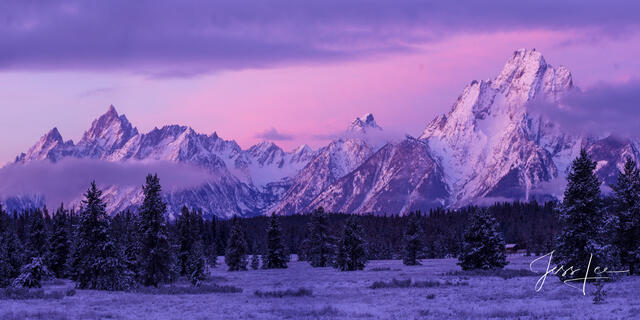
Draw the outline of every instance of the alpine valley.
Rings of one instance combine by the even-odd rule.
[[[439,207],[456,208],[471,204],[484,204],[501,200],[561,199],[569,165],[584,147],[597,163],[597,172],[605,187],[613,184],[616,174],[626,157],[639,159],[638,142],[597,132],[586,135],[565,131],[551,119],[527,111],[532,101],[559,103],[564,94],[575,89],[569,69],[549,65],[538,51],[521,49],[513,53],[497,77],[486,81],[473,81],[465,87],[449,112],[432,120],[419,137],[407,136],[401,139],[381,140],[385,133],[370,113],[356,119],[348,126],[343,135],[316,151],[303,145],[288,153],[272,142],[263,142],[243,150],[234,140],[224,140],[216,134],[201,134],[186,126],[171,125],[141,133],[112,106],[90,126],[79,142],[65,141],[57,129],[53,128],[9,166],[27,165],[34,161],[49,161],[55,164],[65,159],[90,159],[114,162],[151,161],[168,161],[199,167],[211,173],[213,178],[200,185],[165,193],[169,214],[177,214],[183,205],[200,209],[209,217],[255,216],[274,213],[283,215],[309,212],[320,206],[329,212],[394,214]],[[141,187],[103,186],[110,213],[136,207],[142,199]],[[13,207],[42,205],[47,195],[4,198],[5,206]],[[71,205],[79,205],[82,194],[78,195]]]

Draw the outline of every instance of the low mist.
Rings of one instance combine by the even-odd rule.
[[[59,205],[61,202],[68,203],[82,195],[87,189],[91,181],[95,180],[102,189],[111,186],[125,187],[140,186],[144,184],[146,175],[150,173],[157,173],[164,191],[174,191],[200,185],[213,178],[213,174],[204,169],[188,165],[164,161],[145,161],[115,162],[100,160],[74,159],[65,159],[56,163],[48,161],[36,161],[25,164],[10,164],[0,170],[0,200],[27,195],[44,195],[47,205],[51,207]]]

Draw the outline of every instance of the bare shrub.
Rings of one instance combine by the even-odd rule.
[[[69,319],[65,313],[57,311],[53,311],[31,312],[22,311],[20,312],[10,312],[0,313],[0,319],[7,320],[19,320],[36,319],[59,320],[65,320]]]
[[[0,290],[0,298],[7,300],[19,300],[36,299],[40,299],[44,298],[45,294],[43,289],[39,288],[37,289],[8,287]]]
[[[8,287],[0,290],[0,300],[18,300],[41,299],[50,299],[57,300],[62,299],[66,296],[68,296],[68,290],[58,290],[46,291],[41,288],[20,288]]]
[[[471,277],[498,277],[506,280],[508,279],[520,277],[539,276],[539,275],[527,269],[499,269],[489,270],[475,269],[473,270],[459,270],[445,273],[442,275],[448,276]]]
[[[376,267],[366,270],[369,271],[376,272],[387,271],[400,271],[401,269],[385,267]]]
[[[461,286],[468,285],[468,282],[460,281],[449,281],[443,282],[436,280],[430,280],[418,281],[412,282],[412,279],[399,280],[394,278],[391,280],[386,282],[384,281],[376,281],[368,287],[372,289],[395,288],[430,288],[444,286]]]
[[[291,289],[283,290],[264,291],[256,290],[253,295],[263,298],[268,298],[273,297],[278,298],[289,297],[293,297],[312,296],[312,290],[307,288],[300,288],[296,290]]]
[[[77,293],[76,292],[75,288],[70,288],[66,290],[65,293],[66,296],[73,296]]]
[[[153,287],[139,287],[131,291],[138,293],[157,295],[169,295],[192,294],[224,293],[240,293],[244,290],[236,286],[227,285],[207,284],[203,284],[197,287],[191,286],[183,286],[169,285],[161,286],[157,288]]]

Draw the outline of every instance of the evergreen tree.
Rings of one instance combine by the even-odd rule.
[[[21,274],[17,278],[13,280],[12,287],[19,288],[41,288],[41,281],[49,279],[53,275],[46,266],[43,261],[40,257],[34,257],[30,263],[24,266],[21,270]]]
[[[106,213],[106,206],[102,199],[102,191],[97,188],[96,183],[92,182],[90,187],[84,196],[83,204],[84,208],[81,214],[79,223],[76,229],[74,238],[75,242],[71,265],[72,278],[77,282],[77,287],[83,289],[114,290],[123,290],[129,288],[134,281],[131,273],[122,259],[122,253],[111,236],[110,221]]]
[[[193,285],[198,286],[200,282],[206,279],[207,277],[206,261],[203,248],[202,241],[197,239],[193,244],[189,250],[186,261],[185,271],[186,275],[189,280]]]
[[[206,278],[206,262],[203,245],[202,234],[203,221],[200,212],[194,211],[190,211],[184,206],[177,222],[179,249],[178,256],[180,267],[180,274],[186,276],[195,285],[197,285]]]
[[[462,245],[462,250],[458,258],[458,263],[463,270],[480,269],[500,269],[508,264],[504,250],[505,244],[501,234],[497,231],[498,225],[496,221],[486,209],[476,209],[471,214],[467,229],[464,235],[464,241]]]
[[[146,178],[146,182],[143,187],[144,199],[140,209],[139,226],[139,253],[138,257],[139,273],[142,284],[146,286],[153,286],[157,287],[159,283],[171,281],[174,262],[165,219],[166,204],[161,198],[161,187],[158,176],[149,174]]]
[[[416,214],[411,214],[408,219],[404,234],[404,248],[403,263],[406,265],[419,265],[420,263],[419,258],[422,253],[424,249],[424,245],[422,240],[423,234]]]
[[[251,263],[250,265],[252,269],[256,270],[260,268],[260,256],[256,254],[253,254],[252,256]]]
[[[282,242],[282,233],[275,213],[270,217],[267,232],[267,252],[264,258],[263,268],[266,269],[283,268],[287,268],[287,263],[289,260]]]
[[[67,259],[70,252],[69,222],[67,211],[62,204],[59,209],[55,213],[53,219],[51,237],[49,241],[50,245],[49,262],[50,269],[57,278],[64,278],[66,274]]]
[[[227,247],[225,251],[225,261],[229,271],[247,271],[247,245],[244,234],[241,228],[240,222],[238,218],[234,216],[230,232],[229,239],[227,242]]]
[[[640,172],[635,163],[631,158],[627,158],[625,163],[623,172],[619,172],[616,186],[614,186],[615,195],[614,200],[615,208],[618,213],[618,220],[616,224],[615,241],[615,245],[619,248],[621,262],[624,268],[628,268],[631,274],[640,274]]]
[[[575,269],[586,270],[592,253],[593,255],[592,266],[611,266],[609,259],[608,249],[603,240],[604,228],[607,223],[602,208],[600,189],[600,183],[594,172],[596,165],[590,158],[583,148],[580,154],[572,163],[561,208],[559,218],[562,229],[556,241],[557,248],[554,255],[556,264],[567,268],[571,267]],[[558,276],[562,278],[567,278],[571,275],[560,272]],[[574,273],[574,277],[585,276],[582,274]]]
[[[123,213],[123,229],[120,244],[123,249],[123,257],[128,269],[134,274],[136,279],[140,279],[139,267],[137,261],[140,251],[140,245],[138,228],[139,224],[138,218],[135,214],[128,210]]]
[[[338,243],[338,251],[336,255],[336,267],[342,271],[352,271],[365,269],[364,268],[367,262],[366,245],[363,228],[357,221],[356,217],[353,216],[348,218],[344,227],[342,235]]]
[[[310,261],[310,254],[309,256],[310,250],[310,240],[307,234],[298,247],[297,254],[297,261]]]
[[[217,259],[218,255],[217,244],[216,237],[217,239],[216,226],[216,220],[215,216],[209,221],[204,221],[203,243],[205,248],[205,254],[207,258],[207,261],[210,266],[215,268],[217,264]]]
[[[312,215],[310,224],[309,225],[309,238],[307,239],[305,244],[306,248],[304,256],[308,262],[309,261],[312,267],[327,267],[333,265],[336,251],[335,238],[330,234],[326,215],[323,208],[319,207]]]
[[[11,266],[9,262],[9,253],[7,249],[3,233],[0,233],[0,288],[3,288],[9,285],[11,279],[13,278]]]
[[[192,248],[199,237],[199,230],[195,222],[193,215],[186,206],[182,207],[181,214],[176,221],[176,225],[178,230],[178,240],[180,248],[178,254],[178,262],[180,266],[180,275],[188,275],[188,262],[189,256],[192,252]]]
[[[24,255],[24,250],[20,241],[17,235],[14,222],[0,205],[0,287],[5,287],[11,284],[11,280],[15,278],[20,274],[20,270],[23,263]]]
[[[45,220],[43,216],[43,212],[39,209],[36,209],[30,213],[28,217],[26,234],[27,236],[27,260],[36,257],[41,257],[45,264],[48,264],[49,242],[49,237],[45,223]]]

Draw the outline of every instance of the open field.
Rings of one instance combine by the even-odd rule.
[[[607,295],[605,304],[594,305],[589,293],[593,290],[589,286],[585,297],[579,290],[566,286],[550,275],[541,292],[535,292],[534,286],[539,276],[516,270],[527,269],[532,257],[509,257],[510,263],[502,276],[459,274],[455,259],[423,260],[423,266],[407,267],[398,260],[371,261],[364,271],[340,272],[330,268],[312,268],[305,262],[291,262],[286,270],[252,270],[245,272],[227,272],[223,264],[212,270],[210,282],[224,287],[207,286],[213,293],[188,292],[191,294],[149,291],[144,293],[105,292],[78,289],[75,295],[58,299],[0,300],[0,319],[424,319],[632,319],[640,315],[640,277],[625,277],[620,281],[606,285]],[[44,290],[54,290],[72,284],[56,281],[46,286]],[[242,292],[225,288],[241,287]]]

